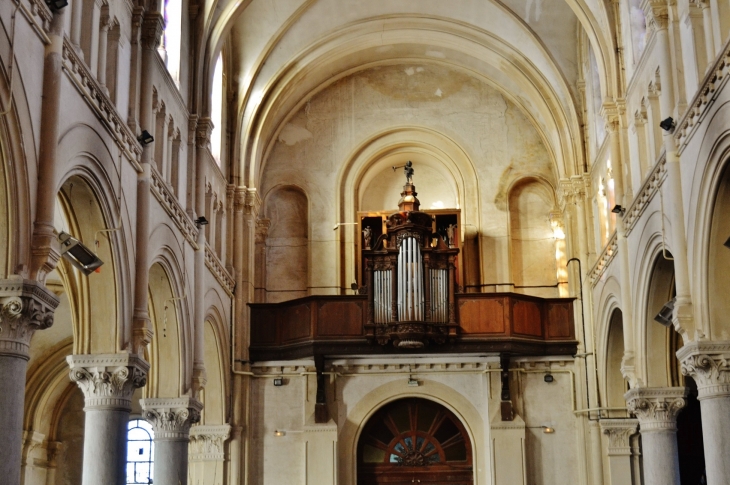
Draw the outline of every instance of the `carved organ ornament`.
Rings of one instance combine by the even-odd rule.
[[[388,216],[385,225],[385,232],[372,244],[372,230],[368,227],[363,228],[364,243],[361,258],[364,263],[368,306],[366,329],[369,339],[385,346],[391,341],[396,347],[404,349],[421,349],[430,342],[443,343],[454,338],[457,331],[454,300],[456,288],[456,261],[459,251],[453,244],[454,225],[449,226],[448,235],[434,232],[434,216],[419,210],[420,206],[415,186],[412,181],[413,169],[410,160],[405,167],[407,180],[398,205],[400,210]]]

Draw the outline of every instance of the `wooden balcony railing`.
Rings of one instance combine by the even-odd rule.
[[[512,293],[467,294],[456,294],[457,335],[443,344],[431,343],[417,353],[497,352],[513,355],[573,355],[577,347],[573,314],[573,299],[559,298],[547,299]],[[396,348],[392,345],[378,345],[366,329],[367,295],[347,296],[312,296],[275,304],[251,304],[251,358],[256,361],[300,358],[317,355],[403,354],[411,351]]]

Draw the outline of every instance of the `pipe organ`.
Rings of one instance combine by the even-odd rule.
[[[367,239],[362,255],[366,270],[366,289],[368,296],[368,311],[366,327],[369,339],[385,345],[391,342],[398,348],[422,348],[430,342],[443,343],[455,337],[457,327],[454,304],[454,296],[456,287],[455,272],[455,263],[459,250],[435,232],[434,220],[431,215],[420,211],[415,187],[409,177],[402,193],[398,211],[386,219],[386,232],[371,246]],[[364,232],[368,238],[372,231],[365,227]]]

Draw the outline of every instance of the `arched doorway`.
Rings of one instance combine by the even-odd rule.
[[[363,430],[358,443],[358,485],[402,485],[414,483],[432,484],[473,485],[472,445],[464,426],[453,413],[440,404],[421,398],[406,398],[389,403],[372,416]]]

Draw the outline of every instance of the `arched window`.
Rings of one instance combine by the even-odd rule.
[[[166,64],[168,71],[179,88],[180,82],[181,36],[182,24],[182,0],[164,0],[162,4],[165,23],[165,27],[162,44],[160,48],[160,53]]]
[[[211,136],[211,151],[214,158],[219,166],[221,165],[222,138],[223,128],[223,95],[224,91],[223,68],[223,64],[222,55],[219,55],[217,60],[215,66],[212,84],[211,97],[211,117],[214,127]]]
[[[128,427],[128,443],[126,477],[126,484],[143,484],[147,485],[152,484],[153,470],[154,438],[152,427],[146,420],[130,420]]]
[[[438,483],[471,484],[473,478],[471,442],[460,420],[449,410],[434,402],[418,398],[407,398],[387,404],[368,421],[359,440],[358,453],[358,484],[373,483],[402,483],[414,481],[421,483]]]

